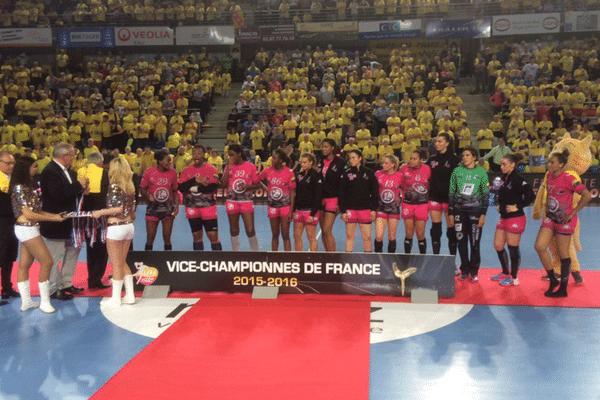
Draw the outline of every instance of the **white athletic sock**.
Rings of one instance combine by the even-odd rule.
[[[240,245],[239,236],[231,236],[231,240],[232,248],[233,251],[239,251],[240,249]]]
[[[256,235],[248,238],[249,240],[251,251],[255,251],[258,252],[259,250],[259,246],[257,236],[256,238]]]

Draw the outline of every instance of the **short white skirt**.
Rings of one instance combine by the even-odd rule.
[[[134,236],[134,226],[133,222],[128,224],[108,226],[107,231],[107,239],[118,241],[129,240],[133,240]]]
[[[33,226],[15,225],[14,229],[15,231],[15,235],[20,242],[22,243],[40,236],[40,229],[39,225]]]

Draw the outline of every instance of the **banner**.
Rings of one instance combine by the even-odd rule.
[[[560,13],[544,13],[542,14],[523,14],[494,16],[492,33],[494,36],[507,35],[540,34],[549,33],[560,33]]]
[[[50,28],[28,28],[24,29],[0,29],[0,47],[14,47],[19,46],[42,47],[47,47],[52,46],[52,32]]]
[[[176,27],[176,45],[227,45],[235,43],[235,31],[233,26],[202,26],[189,27]]]
[[[121,28],[114,28],[115,32],[116,46],[172,46],[174,43],[174,30],[168,27],[125,27]]]
[[[180,251],[158,252],[133,251],[128,254],[127,262],[135,272],[136,289],[141,290],[148,285],[169,285],[173,291],[232,291],[249,292],[255,286],[278,287],[280,293],[304,293],[386,295],[392,296],[409,295],[414,288],[437,290],[439,297],[454,298],[455,282],[454,276],[455,256],[433,255],[368,253],[286,252],[220,252]]]
[[[114,28],[100,28],[78,29],[74,29],[60,28],[55,30],[56,38],[56,46],[60,48],[98,47],[114,47],[115,43]]]
[[[252,43],[264,43],[287,42],[295,41],[295,25],[275,25],[273,26],[267,26],[244,28],[239,30],[238,37],[238,41],[243,44]]]
[[[378,21],[360,21],[358,27],[360,41],[361,40],[404,39],[419,38],[421,37],[422,22],[419,18],[415,20]]]
[[[565,17],[564,32],[575,32],[594,31],[598,31],[598,23],[600,12],[596,11],[588,11],[584,12],[566,12]]]
[[[490,37],[491,27],[491,23],[490,19],[479,19],[475,20],[442,20],[428,21],[426,29],[426,35],[427,39],[463,39],[486,38]]]
[[[296,25],[296,36],[300,39],[323,40],[329,41],[340,40],[344,41],[353,40],[357,40],[358,24],[356,21],[340,21],[336,22],[320,22],[298,23]]]

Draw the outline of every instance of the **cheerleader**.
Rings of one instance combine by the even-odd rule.
[[[426,163],[431,169],[431,174],[429,192],[429,210],[432,223],[430,231],[433,254],[440,254],[442,231],[442,217],[444,214],[447,224],[447,234],[449,251],[450,255],[456,255],[456,236],[454,228],[450,226],[448,209],[450,177],[454,169],[459,163],[459,158],[454,154],[452,140],[448,134],[442,133],[435,139],[434,144],[437,154],[430,156]]]
[[[253,200],[254,190],[258,188],[260,182],[257,174],[256,167],[247,160],[242,146],[233,144],[229,147],[228,152],[229,162],[223,175],[221,183],[223,188],[227,188],[227,192],[226,209],[230,226],[230,232],[232,247],[233,251],[239,251],[240,248],[239,237],[240,230],[239,223],[240,214],[244,224],[246,233],[249,240],[251,251],[259,251],[258,241],[256,237],[254,219],[254,205]]]
[[[399,161],[397,157],[393,155],[386,155],[383,157],[382,170],[375,172],[379,187],[379,203],[375,225],[376,231],[376,237],[374,247],[375,252],[383,252],[383,238],[386,228],[388,229],[388,253],[396,253],[396,234],[400,216],[400,212],[401,194],[400,189],[402,185],[402,174],[398,171]]]
[[[302,251],[303,247],[302,234],[306,228],[306,235],[310,245],[310,251],[315,253],[318,249],[318,243],[316,237],[316,229],[319,219],[319,211],[322,201],[322,194],[323,188],[321,175],[316,171],[316,158],[314,154],[310,153],[303,153],[300,158],[300,171],[296,177],[296,196],[294,218],[294,242],[296,251]]]
[[[548,171],[543,183],[547,192],[547,202],[546,217],[543,221],[535,243],[535,248],[550,280],[549,288],[544,294],[548,297],[566,297],[571,264],[571,260],[569,256],[569,247],[578,219],[576,214],[591,200],[591,196],[581,181],[579,177],[564,171],[564,166],[568,163],[569,152],[567,148],[560,152],[553,152],[548,159]],[[560,258],[561,268],[560,286],[558,290],[553,291],[559,284],[552,267],[551,257],[547,250],[552,240],[555,241]],[[581,198],[574,208],[573,204],[573,193],[581,194]]]
[[[336,251],[336,245],[335,238],[333,234],[333,227],[336,216],[340,213],[339,198],[339,191],[340,179],[346,165],[345,161],[336,155],[337,146],[333,139],[327,138],[322,141],[322,158],[318,169],[321,175],[323,183],[322,202],[322,212],[320,218],[320,223],[325,251],[332,252]]]
[[[50,285],[49,280],[50,272],[54,262],[46,245],[40,234],[39,221],[63,222],[65,218],[61,215],[46,212],[41,210],[41,201],[34,187],[33,178],[37,173],[37,163],[32,157],[22,156],[16,163],[12,173],[9,188],[11,194],[12,208],[16,219],[15,230],[15,235],[21,244],[20,249],[20,261],[18,269],[18,287],[22,301],[20,311],[25,311],[29,309],[38,307],[45,313],[54,313],[55,309],[50,302]],[[40,264],[40,270],[38,280],[41,303],[32,302],[30,291],[29,270],[35,258]]]
[[[133,173],[127,161],[123,158],[117,157],[110,162],[109,173],[109,179],[110,185],[108,190],[106,202],[107,208],[92,212],[95,218],[108,216],[106,236],[107,251],[113,269],[112,290],[112,295],[106,304],[110,306],[119,306],[123,304],[134,304],[135,300],[133,276],[130,268],[127,264],[126,260],[134,235],[135,208],[136,204],[135,197],[135,187],[133,183]],[[123,284],[125,288],[125,297],[121,299]]]
[[[173,222],[179,211],[178,179],[176,170],[171,167],[171,157],[169,153],[162,151],[155,153],[156,166],[152,167],[145,171],[140,185],[141,194],[149,199],[149,203],[146,212],[146,224],[147,236],[145,250],[149,251],[153,250],[153,245],[157,232],[159,223],[162,221],[162,230],[164,246],[164,250],[172,250],[171,237],[173,226]]]
[[[289,234],[290,224],[292,217],[292,210],[294,207],[296,183],[294,172],[288,167],[289,159],[284,150],[278,149],[273,152],[272,159],[272,166],[268,168],[259,174],[259,181],[267,181],[268,205],[268,213],[272,234],[272,251],[278,251],[279,247],[279,237],[281,234],[284,244],[284,251],[291,251],[291,242]]]
[[[346,252],[352,252],[353,250],[357,224],[359,224],[365,252],[371,252],[372,248],[371,237],[372,223],[376,218],[376,211],[378,207],[379,192],[379,188],[376,177],[372,170],[363,166],[363,159],[361,150],[352,150],[348,153],[349,165],[345,169],[340,179],[339,192],[339,205],[341,213],[341,219],[346,225],[346,243],[345,248]]]
[[[500,261],[502,272],[492,277],[492,281],[498,281],[500,285],[505,286],[520,285],[517,276],[521,258],[519,246],[522,234],[526,226],[526,218],[523,208],[529,205],[534,200],[534,194],[532,188],[516,170],[516,166],[524,157],[520,154],[508,154],[502,158],[500,165],[502,173],[502,184],[498,191],[498,210],[500,214],[500,218],[496,228],[494,239],[494,245]],[[508,254],[504,248],[508,244]],[[509,276],[509,257],[511,267]]]
[[[428,218],[428,213],[429,187],[431,175],[431,168],[422,162],[426,159],[426,152],[420,148],[410,153],[411,154],[409,163],[403,166],[399,171],[402,176],[402,190],[403,194],[402,207],[402,218],[404,221],[405,229],[404,252],[408,254],[412,249],[413,237],[416,233],[420,255],[426,253],[426,246],[425,229]]]

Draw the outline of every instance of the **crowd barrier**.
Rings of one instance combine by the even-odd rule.
[[[135,273],[136,290],[142,290],[147,286],[169,285],[172,291],[195,292],[250,292],[255,287],[279,287],[279,293],[300,294],[360,294],[365,295],[408,296],[414,288],[437,291],[439,297],[452,298],[455,294],[455,257],[446,255],[388,254],[380,253],[268,252],[134,251],[128,254],[128,264]]]

